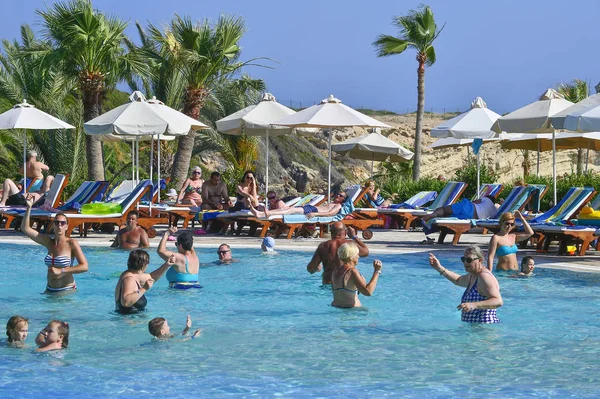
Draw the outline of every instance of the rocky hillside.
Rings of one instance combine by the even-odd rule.
[[[293,194],[311,191],[325,191],[327,183],[327,137],[323,132],[309,137],[295,135],[270,138],[269,181],[270,187],[286,194]],[[455,171],[463,167],[468,153],[467,147],[434,150],[427,148],[436,140],[429,136],[430,129],[444,121],[441,114],[426,114],[424,122],[422,176],[434,177],[441,174],[450,180],[454,175]],[[500,182],[511,182],[523,176],[523,155],[521,150],[502,150],[499,143],[487,143],[482,147],[481,162],[500,174]],[[362,182],[370,176],[370,162],[352,159],[333,153],[332,181],[335,189],[349,184]],[[411,149],[414,143],[415,113],[404,115],[374,115],[375,118],[394,127],[382,133],[389,138]],[[575,169],[576,150],[562,150],[557,153],[557,175],[569,173]],[[367,132],[361,128],[334,130],[333,143],[340,142]],[[256,172],[260,181],[264,183],[264,174],[266,158],[266,147],[261,137]],[[552,175],[552,152],[541,153],[540,170],[541,175]],[[208,169],[223,169],[218,157],[202,154]],[[532,164],[531,173],[536,173],[536,152],[529,152]],[[590,151],[590,168],[597,170],[595,152]]]

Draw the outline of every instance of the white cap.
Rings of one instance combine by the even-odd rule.
[[[169,197],[174,197],[178,196],[178,194],[175,189],[172,188],[165,194]]]
[[[264,249],[268,252],[274,252],[275,242],[276,241],[272,238],[274,237],[264,237],[262,245],[263,243]]]

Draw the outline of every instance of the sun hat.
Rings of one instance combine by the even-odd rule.
[[[268,252],[274,252],[275,242],[276,241],[272,238],[274,237],[264,237],[262,245],[263,243],[264,249]]]
[[[176,197],[178,194],[175,189],[172,188],[165,194],[169,197]]]

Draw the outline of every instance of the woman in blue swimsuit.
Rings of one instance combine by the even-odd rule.
[[[429,258],[430,266],[451,282],[458,286],[465,287],[466,289],[461,299],[461,303],[456,308],[461,311],[461,321],[472,323],[482,323],[487,324],[498,323],[499,321],[495,310],[503,305],[503,301],[501,296],[498,282],[494,276],[483,264],[483,253],[478,246],[470,246],[465,249],[464,254],[461,258],[464,267],[467,274],[463,275],[453,272],[442,266],[439,261],[433,254],[429,253]]]
[[[359,257],[359,250],[355,243],[344,243],[336,252],[343,265],[334,269],[331,278],[332,282],[333,300],[331,306],[343,308],[349,308],[362,306],[358,298],[358,293],[368,296],[372,295],[376,287],[383,263],[379,260],[374,260],[373,263],[374,272],[368,284],[365,279],[356,268]]]
[[[499,221],[500,225],[500,231],[492,236],[488,248],[488,252],[487,267],[491,272],[493,268],[494,257],[498,256],[498,262],[496,266],[496,270],[518,270],[519,264],[516,255],[518,251],[516,243],[521,241],[525,241],[531,237],[534,233],[531,227],[523,216],[518,210],[513,214],[508,212],[502,214]],[[520,219],[523,225],[525,231],[517,234],[515,222],[517,217]]]
[[[35,242],[44,246],[48,252],[44,259],[44,262],[47,268],[47,280],[46,293],[58,293],[76,290],[74,274],[84,273],[88,271],[88,262],[78,242],[74,239],[67,237],[68,223],[67,216],[63,213],[57,213],[52,224],[54,233],[53,237],[49,235],[41,233],[32,228],[30,222],[30,216],[33,200],[27,199],[27,209],[21,223],[21,231]]]
[[[158,246],[157,252],[162,259],[169,262],[171,266],[167,272],[166,276],[170,287],[180,289],[201,288],[198,282],[199,260],[193,248],[193,236],[188,232],[184,232],[178,235],[176,243],[177,252],[167,251],[166,244],[169,235],[174,235],[177,231],[177,227],[170,227],[164,234]]]

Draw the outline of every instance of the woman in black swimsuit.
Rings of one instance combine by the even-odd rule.
[[[335,268],[332,273],[331,279],[333,295],[334,299],[330,306],[345,308],[349,308],[362,306],[357,294],[361,293],[366,296],[371,296],[375,290],[383,263],[379,260],[374,260],[373,263],[374,272],[368,284],[365,279],[356,268],[359,260],[359,250],[355,243],[350,242],[344,244],[338,248],[337,255],[341,262],[341,266]]]
[[[145,273],[150,260],[147,252],[143,250],[135,250],[130,253],[127,265],[128,269],[124,272],[121,275],[115,289],[115,311],[121,314],[130,314],[139,312],[145,310],[147,302],[145,294],[153,285],[154,281],[160,279],[173,263],[170,259],[153,272],[149,273]]]

